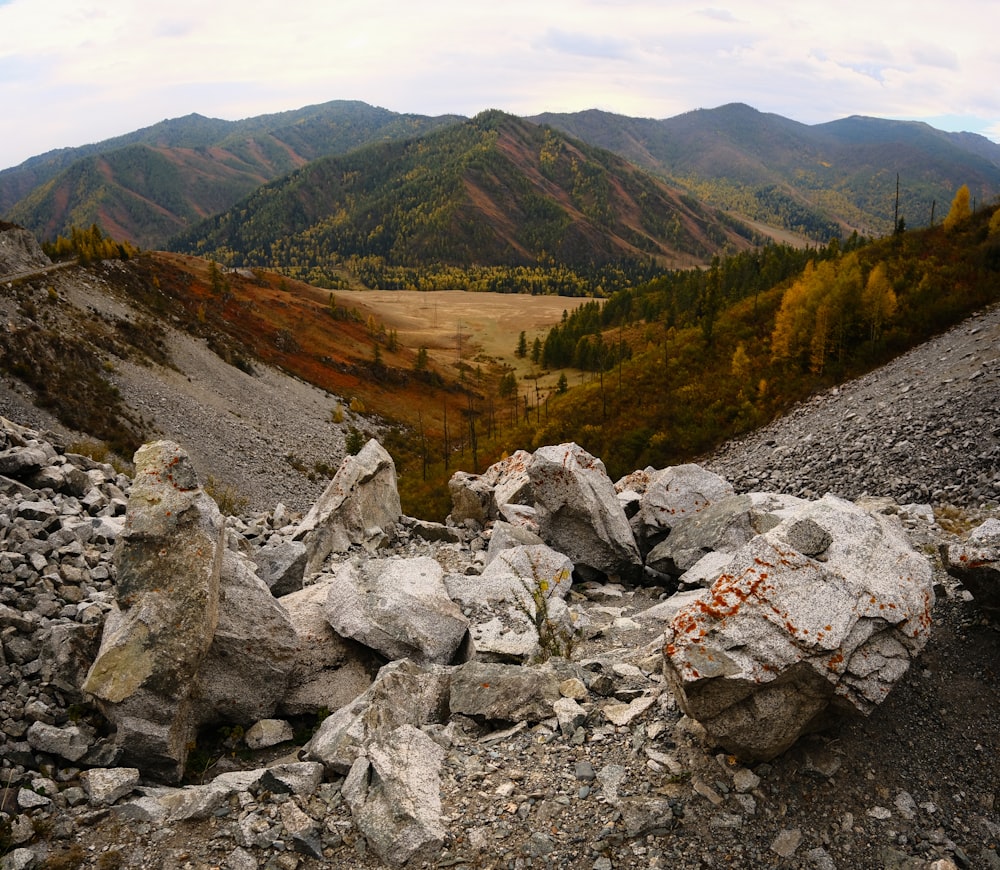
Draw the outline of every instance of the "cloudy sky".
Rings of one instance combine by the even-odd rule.
[[[1000,5],[990,0],[704,0],[334,0],[174,0],[164,3],[115,0],[0,0],[0,169],[54,148],[83,145],[193,112],[231,120],[338,99],[355,99],[403,113],[471,115],[490,107],[518,114],[598,108],[627,115],[661,118],[738,101],[809,124],[856,114],[926,121],[944,129],[975,131],[1000,141]]]

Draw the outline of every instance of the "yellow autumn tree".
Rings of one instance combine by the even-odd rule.
[[[950,230],[955,227],[958,223],[971,215],[970,200],[970,192],[968,186],[963,184],[957,191],[952,203],[948,214],[944,220],[943,225],[945,230]]]
[[[734,351],[731,362],[731,374],[741,383],[747,379],[751,370],[751,361],[743,342],[739,342]]]
[[[880,262],[873,268],[865,285],[861,298],[862,310],[866,321],[870,328],[870,334],[872,342],[876,342],[880,337],[885,324],[895,313],[897,306],[897,298],[884,263]]]
[[[829,353],[839,354],[858,307],[862,283],[860,265],[854,252],[835,260],[825,261],[818,265],[808,264],[800,278],[786,291],[776,317],[771,339],[772,360],[797,361],[815,373],[822,373]]]
[[[810,344],[810,350],[809,369],[814,374],[822,374],[826,364],[826,359],[829,342],[830,324],[831,315],[829,302],[820,305],[817,311],[812,338]]]
[[[771,339],[771,349],[772,361],[787,360],[797,356],[801,348],[802,339],[808,333],[809,307],[809,299],[813,291],[813,286],[816,276],[816,268],[813,261],[808,261],[802,275],[784,292],[781,305],[777,313]]]
[[[994,212],[990,220],[988,233],[990,237],[1000,235],[1000,206]]]

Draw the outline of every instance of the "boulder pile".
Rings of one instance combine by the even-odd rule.
[[[156,441],[137,452],[133,477],[58,447],[31,431],[4,420],[0,426],[0,774],[10,867],[35,867],[47,849],[32,821],[80,808],[139,825],[233,818],[229,867],[260,867],[256,856],[279,850],[321,862],[346,843],[361,843],[389,867],[435,860],[451,837],[440,785],[455,746],[470,730],[499,741],[528,727],[550,740],[583,741],[598,709],[609,731],[676,710],[698,723],[704,748],[721,747],[744,764],[772,759],[839,713],[867,715],[885,699],[927,642],[934,599],[930,563],[909,544],[896,519],[829,495],[816,501],[759,493],[737,495],[724,479],[696,466],[640,471],[613,484],[600,461],[572,443],[516,454],[480,475],[456,474],[450,484],[454,509],[445,525],[402,516],[391,457],[374,441],[345,461],[317,505],[301,520],[282,509],[247,519],[221,516],[178,444]],[[947,554],[948,563],[995,586],[996,521]],[[647,807],[620,802],[615,771],[607,768],[599,785],[636,837],[656,828]],[[628,614],[614,603],[645,588],[650,606]],[[677,759],[650,744],[651,769],[672,771]],[[224,736],[208,759],[201,747],[207,733]],[[273,748],[265,766],[237,756]],[[585,659],[576,652],[587,641],[603,652]]]

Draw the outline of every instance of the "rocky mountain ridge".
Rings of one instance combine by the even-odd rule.
[[[685,185],[690,194],[716,207],[731,209],[745,217],[824,241],[845,227],[876,234],[892,231],[894,173],[902,173],[902,213],[911,227],[929,223],[934,200],[942,207],[963,183],[984,203],[998,190],[998,145],[976,134],[949,134],[922,123],[851,117],[813,127],[736,103],[659,120],[626,117],[596,110],[572,114],[548,113],[528,119],[566,132],[585,143],[612,151],[646,170]],[[87,146],[56,150],[0,171],[0,213],[44,235],[67,234],[69,225],[97,223],[107,232],[145,247],[158,247],[197,220],[225,210],[260,185],[324,155],[342,154],[375,142],[413,137],[464,119],[453,116],[433,118],[391,112],[351,100],[334,102],[232,122],[190,115]]]

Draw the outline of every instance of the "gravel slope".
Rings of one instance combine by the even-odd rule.
[[[258,365],[252,376],[223,361],[202,341],[167,326],[165,340],[173,368],[116,360],[109,375],[128,405],[147,421],[152,433],[179,442],[190,454],[201,479],[215,478],[217,491],[227,490],[250,510],[272,510],[278,502],[295,511],[306,512],[328,481],[328,475],[314,471],[317,464],[337,468],[344,455],[345,435],[351,426],[372,430],[378,426],[344,409],[343,421],[334,424],[331,411],[340,404],[338,398],[269,366]],[[66,303],[45,313],[62,315],[70,330],[74,319],[97,317],[138,321],[144,318],[96,272],[72,269],[33,282],[40,308],[50,285]],[[62,439],[75,439],[52,415],[34,406],[26,389],[12,378],[0,380],[0,414],[25,425],[54,433]],[[18,318],[16,299],[12,295],[0,296],[0,317]],[[123,267],[111,261],[102,265],[109,271]]]
[[[830,491],[853,500],[863,495],[891,497],[901,504],[915,502],[977,507],[1000,503],[1000,306],[993,306],[870,374],[812,398],[761,430],[726,445],[703,463],[732,481],[738,490],[779,491],[812,498]]]

